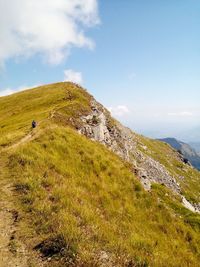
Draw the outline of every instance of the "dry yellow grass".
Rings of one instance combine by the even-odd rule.
[[[154,185],[150,193],[144,191],[138,180],[132,173],[129,165],[103,146],[78,134],[71,124],[72,117],[76,120],[83,113],[89,111],[90,96],[83,90],[69,83],[61,83],[43,87],[0,99],[0,117],[1,137],[0,142],[3,147],[16,142],[28,133],[30,123],[33,118],[42,122],[36,131],[41,131],[39,135],[7,151],[8,164],[6,166],[9,176],[15,185],[17,190],[16,202],[22,216],[20,227],[25,242],[32,248],[36,246],[44,255],[52,258],[49,266],[100,266],[104,260],[106,266],[160,266],[198,266],[200,258],[200,251],[199,216],[193,214],[182,207],[179,199],[163,186]],[[51,115],[55,109],[59,111],[59,115],[52,120]],[[20,114],[13,114],[15,109],[20,110]],[[20,99],[24,99],[23,103]]]

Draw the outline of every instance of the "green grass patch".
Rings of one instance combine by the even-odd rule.
[[[126,262],[139,264],[135,266],[162,266],[167,259],[170,267],[176,262],[178,266],[195,266],[199,260],[199,236],[196,228],[189,222],[179,216],[179,212],[175,213],[173,205],[179,205],[179,200],[174,197],[166,197],[167,191],[163,186],[154,188],[151,194],[144,191],[125,163],[103,146],[89,140],[67,127],[61,127],[53,129],[47,128],[36,140],[22,146],[14,153],[10,157],[9,167],[18,190],[24,212],[28,214],[29,222],[37,237],[37,243],[41,246],[41,250],[58,251],[61,258],[66,256],[63,251],[69,252],[68,257],[73,250],[73,256],[71,260],[86,263],[97,264],[101,260],[97,257],[105,250],[116,266],[125,266]],[[54,249],[48,246],[57,236],[62,236],[62,246]],[[168,198],[171,199],[169,204]]]
[[[8,182],[13,181],[16,191],[16,208],[20,211],[21,217],[19,224],[21,236],[28,246],[39,250],[44,256],[53,258],[48,266],[103,266],[124,266],[128,267],[165,266],[198,266],[200,261],[199,215],[193,214],[182,206],[180,198],[161,185],[152,185],[152,192],[145,192],[138,180],[131,171],[131,166],[103,146],[78,134],[75,129],[80,126],[80,116],[88,114],[92,97],[85,91],[71,83],[58,83],[26,91],[6,97],[0,98],[0,148],[5,147],[15,143],[30,132],[30,126],[33,119],[39,122],[39,126],[34,133],[34,137],[26,142],[4,153],[0,160],[3,167],[1,178]],[[179,182],[187,199],[199,202],[199,173],[179,161],[175,151],[165,144],[138,136],[143,152],[161,162]],[[110,129],[117,122],[109,118]],[[143,150],[142,145],[148,147]]]

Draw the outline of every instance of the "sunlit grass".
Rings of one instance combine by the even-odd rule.
[[[101,256],[104,252],[109,262],[106,266],[125,266],[129,267],[160,266],[198,266],[200,257],[199,215],[193,214],[182,206],[180,198],[161,185],[153,184],[151,193],[144,191],[137,177],[133,175],[130,164],[123,161],[105,147],[78,134],[75,129],[80,122],[78,117],[89,112],[91,97],[83,90],[70,83],[59,83],[15,94],[8,97],[0,98],[0,147],[7,147],[11,144],[15,143],[31,131],[30,126],[33,119],[39,122],[39,127],[34,131],[40,133],[26,143],[5,152],[0,162],[5,161],[6,165],[5,176],[8,180],[14,182],[16,190],[16,206],[21,212],[21,220],[19,224],[24,241],[32,248],[36,246],[46,256],[58,257],[58,266],[65,266],[73,263],[79,266],[99,266],[102,260]],[[186,167],[176,159],[175,152],[167,145],[138,136],[140,143],[149,147],[144,152],[162,163],[180,182],[183,189],[188,197],[198,200],[199,180],[199,173]],[[179,178],[184,175],[186,178],[182,182]],[[115,121],[110,119],[111,125]]]
[[[35,89],[29,90],[24,91],[10,96],[4,97],[0,97],[0,147],[8,145],[19,139],[30,131],[31,124],[32,120],[36,120],[38,122],[44,121],[55,112],[57,116],[57,120],[62,122],[62,118],[61,114],[65,114],[65,121],[71,118],[77,118],[81,111],[84,114],[89,108],[90,96],[83,90],[81,90],[72,83],[58,83],[40,87]]]
[[[63,236],[66,241],[83,262],[96,262],[101,251],[106,251],[118,265],[123,264],[118,257],[129,261],[147,263],[154,266],[162,266],[167,259],[170,267],[176,262],[177,266],[195,266],[198,261],[199,248],[198,231],[180,217],[180,212],[174,213],[175,208],[182,206],[176,196],[171,195],[166,188],[157,186],[150,194],[144,191],[125,163],[101,145],[88,140],[68,127],[60,127],[53,129],[46,129],[41,136],[32,142],[21,147],[10,157],[10,169],[12,169],[12,176],[21,193],[21,199],[24,211],[28,212],[30,221],[38,237],[38,242],[56,236]]]

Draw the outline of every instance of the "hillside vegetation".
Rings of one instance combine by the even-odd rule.
[[[21,239],[29,250],[35,250],[42,254],[44,266],[125,266],[129,267],[156,266],[199,266],[200,256],[200,215],[191,212],[182,206],[180,198],[164,186],[155,183],[150,192],[144,191],[139,180],[133,173],[131,165],[120,158],[104,146],[79,134],[76,129],[81,122],[80,116],[90,113],[90,102],[92,98],[86,91],[71,83],[58,83],[37,88],[6,97],[0,98],[0,148],[1,153],[0,164],[4,170],[0,177],[6,183],[13,183],[15,187],[14,200],[16,204],[16,209],[20,215],[18,230]],[[184,174],[184,166],[172,158],[174,151],[165,144],[138,136],[140,142],[148,147],[146,153],[164,164],[181,181],[180,176]],[[183,188],[190,198],[197,200],[199,181],[199,173],[194,170],[189,170],[183,184]],[[39,122],[39,126],[31,131],[30,126],[33,119]]]
[[[186,164],[177,159],[177,152],[173,149],[167,144],[160,141],[154,140],[149,139],[141,136],[139,136],[139,138],[143,144],[145,144],[148,148],[147,150],[143,151],[143,152],[147,154],[165,166],[168,171],[174,176],[181,186],[182,192],[187,198],[187,199],[197,203],[200,202],[200,173],[199,171],[195,169],[190,167]]]

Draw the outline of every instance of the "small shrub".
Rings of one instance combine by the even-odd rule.
[[[92,123],[94,124],[98,124],[100,122],[99,118],[96,118],[98,117],[94,115],[92,119]]]
[[[75,247],[67,243],[65,239],[62,235],[58,235],[47,239],[43,241],[35,247],[35,249],[40,251],[43,255],[45,257],[51,257],[56,255],[58,256],[67,258],[73,260],[71,259],[75,260],[76,256],[76,251]]]
[[[135,184],[134,189],[137,193],[138,192],[142,191],[142,186],[139,184]]]
[[[16,183],[15,186],[15,190],[19,192],[20,193],[25,194],[30,190],[30,186],[28,184],[24,184]]]

